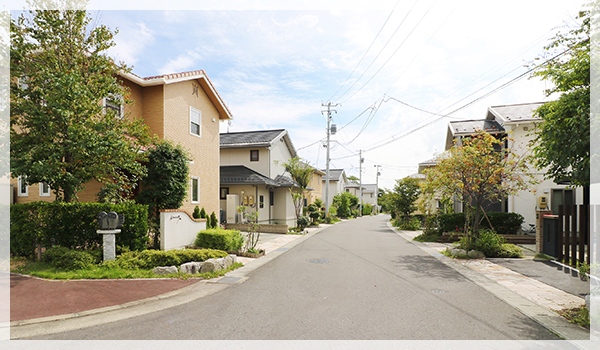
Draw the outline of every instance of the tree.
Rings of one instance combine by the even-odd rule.
[[[149,205],[149,212],[150,228],[154,233],[154,246],[158,248],[159,242],[159,213],[160,209],[178,209],[182,205],[187,193],[188,175],[189,171],[188,162],[189,158],[181,146],[175,146],[167,141],[162,141],[153,148],[148,151],[148,156],[147,175],[142,182],[142,189],[136,199],[139,203]]]
[[[82,10],[47,10],[26,12],[10,23],[11,162],[10,167],[12,177],[22,176],[28,184],[42,182],[48,184],[55,194],[57,201],[69,202],[77,199],[77,194],[91,179],[103,183],[102,199],[111,202],[118,202],[130,197],[139,180],[145,173],[145,168],[141,162],[144,157],[143,149],[150,142],[147,129],[142,122],[119,116],[120,106],[129,102],[126,91],[118,79],[118,71],[128,72],[129,68],[122,64],[117,64],[104,53],[114,45],[113,38],[115,34],[104,25],[89,29],[91,18]],[[103,100],[112,101],[113,108],[104,108]]]
[[[337,216],[341,218],[346,218],[352,215],[351,210],[357,206],[359,201],[358,197],[355,196],[348,192],[343,192],[338,194],[333,197],[332,201],[333,205],[337,208]]]
[[[307,163],[302,161],[299,157],[295,157],[282,164],[295,182],[299,188],[294,189],[294,187],[290,188],[290,192],[295,209],[296,219],[298,220],[302,214],[302,211],[304,199],[304,195],[314,174],[314,168]]]
[[[481,131],[470,137],[466,137],[457,143],[445,154],[441,155],[436,158],[437,165],[426,170],[427,177],[424,186],[430,190],[437,191],[444,197],[456,196],[463,204],[466,213],[469,230],[465,233],[478,237],[481,215],[484,211],[483,204],[487,201],[497,201],[526,189],[534,182],[527,165],[528,156],[519,156],[510,148],[501,149],[504,139],[500,140],[489,134]]]
[[[546,97],[556,93],[560,95],[558,99],[544,104],[536,110],[536,114],[544,121],[538,125],[535,136],[531,142],[535,158],[535,164],[540,168],[546,169],[546,177],[558,181],[570,180],[573,185],[588,187],[590,183],[590,27],[590,13],[586,11],[580,13],[578,18],[582,20],[580,27],[570,31],[566,34],[559,33],[553,38],[553,42],[544,49],[553,55],[558,51],[565,52],[548,61],[537,71],[532,75],[552,82],[555,86],[545,91]]]
[[[402,215],[405,221],[410,219],[410,216],[417,208],[415,204],[421,192],[418,179],[406,177],[405,178],[396,180],[396,184],[393,191],[389,194],[388,203],[391,208],[389,209],[395,211],[397,216]]]

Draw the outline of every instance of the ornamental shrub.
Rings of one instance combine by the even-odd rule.
[[[197,247],[227,251],[237,251],[242,247],[245,242],[245,237],[237,230],[209,229],[199,232],[195,241],[194,244]]]
[[[362,215],[371,215],[373,211],[373,206],[371,204],[367,203],[363,205],[362,210]]]
[[[42,256],[42,260],[49,263],[54,267],[66,270],[71,270],[88,269],[99,263],[97,257],[87,251],[71,249],[64,247],[57,246],[47,249],[46,251]]]
[[[297,220],[297,227],[302,230],[306,228],[309,225],[311,221],[309,217],[305,216],[300,216]]]
[[[200,210],[198,206],[195,206],[194,210],[192,215],[194,219],[200,219],[201,217]]]
[[[218,250],[206,249],[189,249],[185,250],[174,250],[164,251],[156,250],[134,251],[124,253],[118,256],[114,262],[105,262],[105,264],[117,266],[126,269],[150,269],[161,266],[177,266],[189,262],[200,262],[205,261],[211,258],[219,258],[227,256],[226,252]]]
[[[517,234],[522,225],[524,221],[524,217],[518,213],[494,212],[486,213],[491,223],[494,230],[495,231],[500,234]],[[481,225],[482,228],[490,228],[490,226],[487,219],[483,218]]]
[[[450,232],[463,232],[465,224],[465,217],[464,213],[453,213],[449,214],[440,214],[438,217],[438,223],[439,233]]]
[[[203,207],[200,212],[200,218],[205,219],[203,218],[207,218],[207,214],[204,208],[205,207]]]
[[[29,203],[11,205],[10,244],[11,254],[18,256],[33,256],[37,242],[48,248],[56,245],[69,248],[94,248],[102,245],[102,236],[96,233],[98,228],[97,215],[103,211],[107,212],[114,211],[125,216],[125,220],[120,233],[116,235],[116,244],[132,250],[146,250],[148,226],[148,208],[144,205],[130,203],[110,204],[106,203],[54,202],[33,202]]]
[[[216,229],[218,225],[218,221],[215,212],[213,211],[210,216],[209,221],[208,219],[209,227],[209,228]]]

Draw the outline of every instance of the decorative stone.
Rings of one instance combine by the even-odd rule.
[[[474,250],[472,250],[468,252],[468,256],[471,258],[480,259],[484,259],[485,257],[485,256],[482,252]]]
[[[201,268],[200,273],[212,272],[220,270],[220,265],[217,261],[216,259],[212,258],[207,260],[202,264]]]
[[[452,249],[451,254],[454,256],[463,256],[467,255],[467,252],[465,250],[461,249],[460,249],[454,248],[456,249]]]
[[[234,264],[238,262],[237,260],[237,256],[235,255],[229,255],[229,256],[232,260],[232,264]]]
[[[200,273],[201,267],[203,263],[201,262],[187,262],[189,263],[182,264],[180,267],[180,271],[184,273],[193,274]]]
[[[166,275],[171,274],[178,273],[178,270],[176,266],[171,266],[167,267],[157,267],[152,270],[154,274],[159,275]]]

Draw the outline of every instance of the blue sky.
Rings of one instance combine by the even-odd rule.
[[[449,120],[485,118],[487,106],[546,101],[543,91],[549,85],[536,79],[523,78],[481,100],[478,99],[527,71],[527,67],[544,53],[543,48],[560,29],[565,32],[578,25],[574,20],[586,1],[581,0],[462,1],[454,0],[396,0],[353,3],[338,1],[301,1],[290,4],[260,1],[227,1],[209,5],[182,1],[144,2],[91,1],[88,7],[93,18],[119,32],[110,55],[133,67],[133,73],[143,77],[201,69],[205,71],[234,116],[232,125],[222,124],[220,130],[232,132],[281,128],[287,129],[300,156],[319,168],[325,168],[325,149],[320,141],[327,135],[322,103],[339,103],[332,120],[341,131],[334,136],[331,151],[331,168],[345,168],[348,175],[359,176],[359,150],[363,150],[363,183],[375,183],[376,165],[381,165],[380,187],[392,188],[396,179],[416,173],[418,164],[443,151]]]

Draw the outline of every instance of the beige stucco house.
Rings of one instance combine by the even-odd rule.
[[[337,194],[344,192],[348,184],[348,180],[344,169],[329,169],[329,190],[328,207],[331,207],[333,201],[333,197]],[[325,204],[326,198],[326,176],[324,175],[322,180],[323,192],[322,200]],[[324,173],[326,173],[326,170],[320,170]]]
[[[129,91],[129,98],[133,100],[133,104],[122,106],[110,101],[102,101],[107,108],[116,108],[125,118],[143,119],[152,134],[180,145],[186,150],[191,158],[189,166],[189,184],[188,195],[181,208],[191,214],[195,206],[204,207],[207,212],[219,213],[219,121],[233,119],[230,112],[203,70],[143,78],[131,73],[122,73],[119,78]],[[53,201],[55,197],[48,188],[42,184],[25,185],[20,179],[13,179],[14,189],[14,202],[20,203],[41,200]],[[95,202],[101,186],[98,182],[90,182],[83,191],[78,193],[79,201],[86,202]]]
[[[314,203],[316,199],[324,200],[324,183],[323,179],[326,173],[318,169],[314,168],[313,176],[309,184],[311,190],[305,193],[305,206],[307,206]]]
[[[288,225],[290,227],[296,226],[296,218],[294,206],[290,194],[290,190],[298,187],[282,165],[298,155],[297,154],[287,130],[283,129],[271,130],[242,132],[224,133],[220,134],[220,201],[221,217],[228,223],[239,223],[243,220],[237,212],[237,207],[243,205],[247,207],[247,212],[254,211],[259,212],[259,223]]]
[[[537,123],[541,122],[540,118],[534,115],[535,110],[544,103],[528,103],[524,104],[493,106],[488,108],[485,119],[449,122],[446,143],[446,150],[450,149],[456,140],[472,135],[481,130],[496,135],[508,135],[512,141],[506,141],[503,147],[512,149],[516,154],[523,155],[531,154],[531,147],[528,143],[534,138],[533,133]],[[583,204],[583,188],[572,188],[565,184],[558,184],[544,178],[545,172],[530,165],[529,171],[539,183],[535,185],[528,191],[523,191],[491,206],[487,210],[494,211],[513,212],[520,213],[525,219],[525,223],[532,224],[536,222],[536,210],[543,209],[540,203],[545,202],[548,208],[557,213],[558,205],[565,204]],[[433,159],[419,164],[419,170],[435,165]],[[460,202],[454,202],[454,211],[459,212],[463,210]]]

